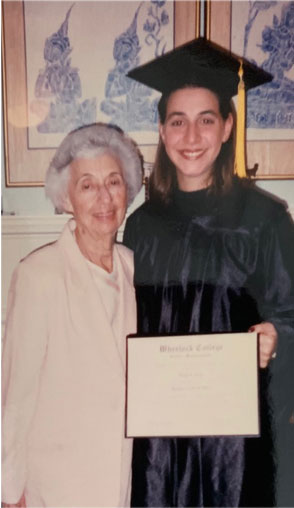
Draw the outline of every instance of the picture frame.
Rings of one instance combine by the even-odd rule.
[[[28,143],[28,127],[29,123],[28,110],[27,67],[25,44],[24,1],[20,0],[12,1],[4,0],[2,4],[2,53],[3,87],[4,140],[5,174],[7,187],[39,187],[44,185],[45,172],[55,152],[55,147],[29,148]],[[194,1],[174,1],[174,45],[178,46],[200,34],[200,0]],[[155,156],[156,144],[139,145],[149,171]]]
[[[252,178],[259,180],[290,179],[294,179],[294,166],[293,162],[294,156],[294,140],[251,140],[247,142],[247,166],[252,173]],[[206,0],[205,5],[205,18],[204,20],[206,37],[212,41],[234,52],[232,46],[232,9],[234,0]],[[238,6],[246,2],[242,1],[238,1]],[[240,22],[244,20],[239,16]],[[285,4],[289,2],[281,2]]]

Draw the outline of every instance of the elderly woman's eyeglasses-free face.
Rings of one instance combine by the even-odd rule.
[[[68,200],[67,211],[73,214],[78,228],[91,235],[92,239],[97,239],[107,236],[113,238],[124,219],[127,205],[127,194],[126,185],[123,178],[123,174],[119,163],[115,158],[108,154],[104,154],[93,158],[78,158],[73,161],[70,166],[70,176],[68,192]]]

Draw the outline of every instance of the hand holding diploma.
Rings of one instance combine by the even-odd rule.
[[[252,326],[249,330],[249,332],[255,332],[259,334],[259,364],[260,368],[266,368],[268,365],[270,360],[274,357],[277,346],[278,336],[277,332],[273,324],[269,322],[263,322]]]

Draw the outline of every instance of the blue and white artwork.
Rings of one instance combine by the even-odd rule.
[[[68,27],[70,19],[70,14],[74,4],[67,11],[65,18],[57,32],[55,32],[45,40],[44,49],[44,58],[45,64],[44,68],[40,70],[35,83],[35,97],[38,99],[50,98],[50,104],[48,113],[43,121],[37,125],[37,132],[46,134],[63,132],[61,133],[66,133],[81,126],[95,122],[96,116],[96,98],[94,97],[80,102],[79,99],[82,95],[82,86],[78,68],[71,65],[71,60],[70,55],[72,49],[68,35]]]
[[[263,68],[274,76],[273,81],[260,87],[248,91],[247,116],[248,140],[281,140],[294,139],[294,1],[254,1],[232,2],[232,39],[231,48],[235,53],[243,55],[249,60]]]
[[[135,12],[129,27],[115,39],[113,49],[113,57],[115,65],[108,74],[105,86],[105,99],[101,104],[101,110],[110,117],[111,122],[119,125],[126,131],[158,131],[157,98],[152,97],[153,93],[151,89],[134,81],[126,76],[127,72],[142,63],[141,55],[143,46],[150,48],[153,53],[153,57],[159,56],[166,51],[166,41],[163,30],[170,22],[170,18],[166,8],[166,1],[150,0],[141,31],[141,37],[139,37],[138,22],[138,16],[145,2],[141,2]]]
[[[80,126],[99,121],[116,124],[131,134],[139,144],[156,144],[158,137],[158,119],[157,106],[159,94],[127,77],[127,72],[134,67],[162,54],[173,47],[174,11],[173,0],[125,1],[91,1],[55,2],[43,0],[42,2],[24,2],[25,14],[25,43],[27,76],[29,132],[28,139],[30,148],[50,148],[58,146],[66,133]]]

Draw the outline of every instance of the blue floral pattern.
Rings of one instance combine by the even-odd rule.
[[[35,85],[35,98],[52,98],[48,114],[44,121],[37,126],[38,133],[60,133],[67,132],[80,126],[94,122],[96,119],[96,98],[87,99],[80,103],[76,100],[82,96],[82,90],[78,67],[71,67],[71,60],[69,56],[72,50],[68,36],[68,26],[70,14],[74,4],[73,4],[68,11],[65,18],[58,31],[46,39],[44,50],[44,59],[46,63],[45,69],[40,70]]]
[[[100,107],[102,112],[110,117],[110,122],[118,125],[126,131],[157,131],[158,127],[158,118],[157,107],[158,99],[152,99],[152,90],[145,86],[135,82],[126,76],[127,72],[141,63],[140,55],[143,45],[154,48],[154,58],[164,53],[166,49],[166,42],[162,33],[162,27],[168,25],[170,20],[168,13],[165,9],[166,0],[152,0],[149,2],[141,2],[135,12],[129,28],[115,39],[114,44],[113,55],[115,62],[115,66],[108,74],[105,86],[105,100],[102,101]],[[143,5],[150,4],[147,10],[147,17],[143,24],[143,31],[146,35],[142,41],[139,40],[137,27],[138,17]]]
[[[262,40],[259,46],[266,56],[261,66],[267,71],[273,74],[274,78],[272,82],[248,91],[247,123],[247,127],[266,129],[294,129],[294,80],[290,78],[290,71],[294,70],[294,1],[289,2],[283,2],[280,19],[274,14],[271,26],[265,26],[261,35]],[[246,56],[249,35],[254,21],[260,11],[274,7],[278,3],[275,1],[251,1],[249,10],[248,21],[245,28],[244,47],[244,55]],[[252,58],[251,62],[256,63]]]

